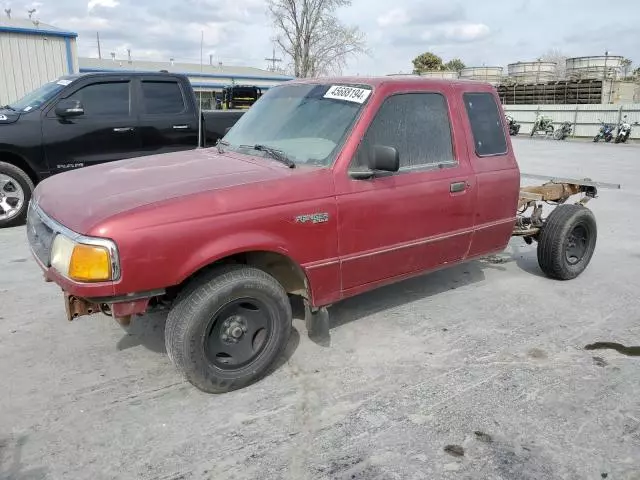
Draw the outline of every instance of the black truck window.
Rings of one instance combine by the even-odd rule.
[[[374,118],[365,135],[356,155],[354,166],[363,167],[368,166],[368,156],[372,146],[376,144],[395,147],[399,151],[400,169],[409,169],[442,164],[455,164],[449,115],[446,101],[443,95],[436,93],[411,93],[393,95],[385,100]]]
[[[503,155],[507,153],[507,147],[504,128],[495,98],[491,93],[464,93],[464,100],[465,106],[469,118],[474,139],[475,148],[477,156],[488,156]]]
[[[184,112],[186,108],[181,88],[177,82],[155,81],[142,81],[143,112],[147,114],[175,114]]]
[[[69,99],[74,100],[79,100],[83,105],[85,112],[85,116],[128,116],[130,112],[130,97],[129,82],[108,82],[92,84],[82,88],[70,96]]]

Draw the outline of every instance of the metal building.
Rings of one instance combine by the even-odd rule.
[[[202,92],[203,108],[212,108],[215,104],[215,95],[225,87],[233,84],[257,86],[264,91],[279,84],[295,78],[278,73],[251,67],[212,65],[207,64],[203,65],[183,63],[144,61],[111,58],[105,59],[80,57],[79,62],[79,69],[80,73],[97,72],[116,72],[139,71],[153,72],[164,71],[186,75],[189,79],[196,92]]]
[[[0,105],[8,104],[22,97],[27,93],[60,76],[77,72],[77,58],[76,33],[61,30],[55,27],[30,19],[15,19],[7,17],[0,18]]]

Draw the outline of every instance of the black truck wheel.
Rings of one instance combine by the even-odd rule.
[[[28,208],[28,204],[34,188],[34,184],[26,173],[14,165],[0,161],[0,228],[10,227],[23,224],[26,218]]]
[[[239,265],[221,268],[195,280],[193,284],[180,294],[168,316],[165,333],[167,352],[173,363],[189,382],[205,393],[222,393],[244,387],[258,380],[267,374],[286,346],[291,332],[292,314],[290,302],[284,289],[272,276],[256,268]]]
[[[544,224],[539,235],[538,241],[537,256],[539,265],[545,274],[550,277],[561,280],[567,280],[575,278],[585,270],[591,259],[595,248],[597,236],[597,230],[595,218],[592,212],[584,206],[578,205],[561,205],[551,212]]]

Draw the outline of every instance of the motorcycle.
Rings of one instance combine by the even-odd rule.
[[[572,133],[572,126],[571,122],[566,121],[561,124],[561,125],[555,132],[553,137],[557,140],[563,140],[569,135]]]
[[[626,143],[626,142],[630,136],[631,132],[631,124],[627,120],[627,115],[625,115],[622,122],[618,126],[616,135],[615,139],[615,143]],[[635,125],[639,124],[635,121]]]
[[[548,117],[542,116],[538,116],[535,121],[531,131],[530,136],[533,137],[536,132],[540,131],[544,131],[546,135],[550,135],[554,133],[554,128],[552,124],[552,119]]]
[[[601,124],[598,134],[594,137],[593,142],[599,142],[600,139],[604,139],[606,142],[610,142],[613,138],[613,126],[609,124],[606,124],[599,119],[598,120]]]
[[[509,134],[512,136],[518,135],[521,125],[517,123],[516,122],[514,118],[508,115],[505,116],[509,129]]]

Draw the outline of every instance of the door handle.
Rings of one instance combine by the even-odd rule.
[[[120,133],[133,131],[135,129],[132,127],[115,127],[114,129],[113,127],[113,132]]]
[[[463,181],[459,182],[454,182],[450,184],[450,193],[458,193],[463,191],[466,190],[466,189],[468,185],[466,181]]]
[[[186,129],[190,128],[190,126],[185,124],[186,125],[173,125],[172,129]]]

